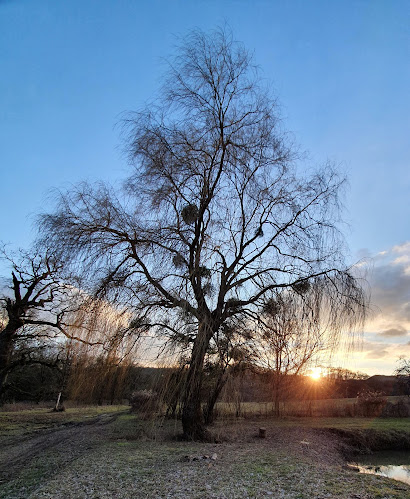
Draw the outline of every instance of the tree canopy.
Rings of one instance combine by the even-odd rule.
[[[126,115],[124,129],[132,171],[120,191],[104,185],[82,184],[59,195],[56,211],[42,216],[42,238],[71,271],[80,272],[88,285],[98,296],[117,301],[132,310],[135,326],[150,326],[172,341],[184,340],[191,350],[183,400],[183,427],[186,438],[204,438],[200,399],[204,360],[208,347],[226,323],[234,318],[252,322],[277,290],[292,289],[303,295],[303,289],[320,280],[326,297],[326,306],[334,317],[343,317],[343,324],[351,328],[363,318],[365,298],[362,288],[344,263],[342,238],[338,228],[340,206],[339,197],[346,180],[329,163],[313,172],[301,169],[289,135],[284,132],[277,103],[266,88],[248,52],[225,31],[220,30],[209,34],[195,31],[183,40],[176,56],[169,61],[169,68],[157,101],[148,108]],[[340,320],[335,327],[341,332]]]

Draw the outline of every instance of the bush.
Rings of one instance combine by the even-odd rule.
[[[387,398],[384,393],[376,390],[365,389],[358,394],[356,406],[357,414],[366,417],[373,417],[380,416],[383,410],[387,403]]]
[[[131,410],[140,414],[146,418],[152,417],[158,410],[160,405],[157,393],[150,390],[139,390],[132,393],[130,400]]]
[[[410,408],[409,404],[405,403],[401,398],[397,403],[392,403],[388,402],[384,407],[382,412],[382,416],[387,417],[396,417],[394,418],[409,417],[410,415]]]

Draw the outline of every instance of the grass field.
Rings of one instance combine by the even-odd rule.
[[[345,398],[341,399],[297,400],[291,400],[281,403],[280,410],[282,416],[313,417],[352,417],[356,411],[352,410],[357,403],[357,398]],[[266,403],[248,402],[234,403],[220,402],[216,404],[216,409],[221,416],[228,417],[234,417],[238,415],[244,417],[270,417],[275,413],[273,403]],[[392,404],[396,404],[400,400],[406,403],[410,402],[406,397],[392,396],[386,397],[386,401]]]
[[[220,420],[212,429],[221,443],[180,442],[174,438],[180,430],[180,421],[163,420],[147,421],[127,412],[123,406],[92,408],[69,408],[65,413],[53,413],[47,408],[0,412],[0,498],[150,498],[286,498],[313,499],[344,498],[355,499],[410,498],[410,486],[380,477],[355,473],[348,469],[340,450],[341,439],[326,428],[337,428],[343,430],[410,431],[409,420],[362,418],[320,418],[250,419]],[[266,439],[257,439],[258,429],[263,425],[267,431]]]
[[[15,405],[3,407],[0,411],[0,437],[7,437],[23,435],[29,432],[34,432],[40,430],[49,429],[63,425],[74,423],[83,422],[90,418],[94,418],[103,415],[107,415],[121,411],[128,410],[129,406],[119,406],[115,405],[105,406],[89,406],[85,407],[77,406],[69,407],[63,412],[53,412],[49,406],[37,407],[24,404],[15,404]]]

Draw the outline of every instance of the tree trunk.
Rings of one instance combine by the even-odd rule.
[[[274,375],[273,397],[274,405],[274,413],[275,417],[279,417],[280,415],[280,397],[282,385],[282,381],[281,374],[276,372]]]
[[[0,332],[0,401],[1,403],[4,394],[6,381],[8,375],[13,347],[13,341],[14,335],[18,328],[14,328],[12,324],[9,323],[4,330]]]
[[[111,385],[110,396],[110,405],[114,405],[114,403],[117,398],[118,401],[119,397],[118,397],[119,377],[118,371],[120,368],[118,367],[116,368],[115,368],[113,373],[111,376],[112,381]]]
[[[212,331],[208,323],[206,322],[199,325],[198,329],[198,333],[194,343],[184,391],[182,417],[183,435],[186,440],[197,440],[202,441],[207,440],[208,435],[203,420],[201,408],[201,391],[203,376],[203,368],[204,360],[211,336],[212,336]]]
[[[167,390],[170,395],[169,396],[166,413],[166,417],[170,418],[181,417],[181,407],[178,408],[178,404],[180,406],[182,396],[182,392],[184,385],[184,373],[181,368],[179,371],[172,373],[167,383],[168,387]],[[178,415],[177,412],[177,407],[178,409]]]
[[[208,425],[212,424],[214,420],[214,407],[225,384],[227,379],[227,374],[223,371],[218,378],[215,386],[210,395],[208,399],[207,404],[204,410],[204,416],[205,424]]]
[[[279,387],[277,387],[275,388],[274,401],[274,413],[275,417],[279,417],[280,415],[280,402],[279,391]]]

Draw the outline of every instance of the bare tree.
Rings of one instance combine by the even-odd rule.
[[[3,257],[8,259],[12,267],[10,293],[6,293],[0,300],[4,317],[4,323],[0,332],[0,395],[2,397],[8,373],[17,365],[40,361],[29,349],[18,347],[22,353],[17,360],[12,358],[13,348],[18,342],[26,344],[34,337],[38,344],[39,351],[44,342],[44,338],[49,336],[49,328],[54,328],[58,331],[62,330],[62,314],[55,311],[55,296],[61,288],[61,284],[56,276],[58,266],[48,253],[43,256],[38,254],[31,256],[27,253],[21,251],[19,262],[7,257],[3,249]]]
[[[0,399],[4,394],[8,374],[17,367],[35,363],[54,368],[61,368],[65,347],[62,340],[76,341],[89,345],[103,345],[101,338],[96,338],[96,325],[91,318],[96,316],[90,313],[96,306],[96,302],[74,287],[61,279],[62,263],[53,258],[49,251],[29,253],[21,250],[16,256],[9,256],[3,248],[2,256],[11,266],[11,277],[8,288],[0,299],[1,310],[3,319],[0,331]]]
[[[92,186],[85,184],[59,196],[57,212],[42,216],[43,240],[88,275],[91,287],[133,308],[137,319],[184,338],[191,349],[189,367],[184,388],[182,421],[185,438],[206,439],[200,398],[205,357],[211,341],[227,321],[239,314],[253,316],[270,292],[307,282],[320,276],[332,283],[342,309],[354,320],[360,318],[364,310],[364,296],[361,288],[345,267],[338,229],[338,196],[345,182],[329,164],[311,174],[298,170],[287,134],[282,131],[277,105],[265,89],[247,51],[222,30],[207,35],[195,30],[184,40],[177,55],[173,59],[159,99],[155,105],[127,117],[126,127],[133,172],[120,193],[103,185]],[[189,325],[177,330],[173,326],[181,315],[189,318]]]
[[[142,327],[137,331],[130,323],[128,314],[113,307],[109,303],[99,300],[92,300],[88,296],[87,306],[83,306],[74,314],[69,331],[74,330],[77,336],[81,335],[83,342],[75,341],[70,342],[68,353],[70,367],[66,382],[67,393],[72,398],[86,402],[96,401],[100,404],[108,400],[112,403],[119,398],[118,394],[122,389],[126,375],[131,366],[136,360],[137,349],[139,340],[144,331]]]
[[[398,366],[394,373],[404,394],[410,397],[410,359],[407,359],[403,356],[398,359]]]
[[[280,416],[280,401],[285,398],[289,389],[289,384],[295,376],[302,374],[313,364],[318,362],[324,356],[330,357],[338,343],[341,333],[344,328],[348,330],[354,327],[355,318],[351,323],[351,317],[344,308],[344,303],[338,298],[338,291],[334,289],[332,282],[319,277],[285,290],[276,290],[267,298],[257,322],[258,326],[256,338],[259,346],[259,362],[267,371],[271,381],[274,406],[276,416]]]

